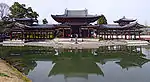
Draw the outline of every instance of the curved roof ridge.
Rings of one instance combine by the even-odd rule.
[[[65,11],[64,15],[69,16],[87,16],[88,14],[88,10],[86,9],[84,10],[65,10]]]

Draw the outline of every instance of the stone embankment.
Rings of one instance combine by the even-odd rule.
[[[16,41],[5,41],[2,43],[4,47],[5,46],[25,46],[23,45],[30,46],[47,46],[55,48],[70,48],[72,49],[77,48],[81,49],[86,48],[97,48],[101,46],[107,46],[116,45],[120,45],[135,46],[148,45],[149,43],[150,42],[139,40],[103,40],[99,41],[99,39],[82,39],[80,38],[76,40],[77,39],[71,39],[59,38],[55,38],[57,39],[43,41],[35,42],[31,42],[23,43],[25,42],[20,40]]]

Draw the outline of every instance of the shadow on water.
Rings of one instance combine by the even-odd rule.
[[[92,74],[96,74],[94,75],[105,77],[105,73],[98,64],[103,65],[107,64],[107,62],[112,62],[117,65],[118,65],[123,69],[135,68],[136,67],[142,68],[142,66],[150,61],[150,60],[146,58],[146,55],[142,54],[142,50],[141,47],[129,46],[104,46],[100,47],[97,49],[56,49],[48,47],[35,47],[31,46],[17,47],[10,47],[0,46],[0,57],[8,62],[20,71],[26,75],[28,75],[35,71],[38,63],[36,62],[41,61],[51,61],[53,66],[51,66],[52,68],[48,72],[47,78],[54,76],[60,75],[64,75],[64,79],[71,77],[78,77],[88,79],[88,75]],[[31,76],[31,79],[36,79]],[[44,80],[44,82],[46,82],[49,80]],[[41,75],[39,78],[42,77]]]

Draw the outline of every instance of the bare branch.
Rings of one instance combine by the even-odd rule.
[[[8,5],[4,3],[0,3],[0,19],[1,19],[9,14],[9,6]]]

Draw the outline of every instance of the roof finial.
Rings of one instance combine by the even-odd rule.
[[[64,10],[67,11],[67,8]]]
[[[66,7],[65,12],[66,17],[68,15],[68,11]]]
[[[85,10],[87,11],[86,7]]]
[[[87,16],[88,15],[88,11],[85,7],[85,15]]]
[[[124,19],[127,17],[123,16]]]

